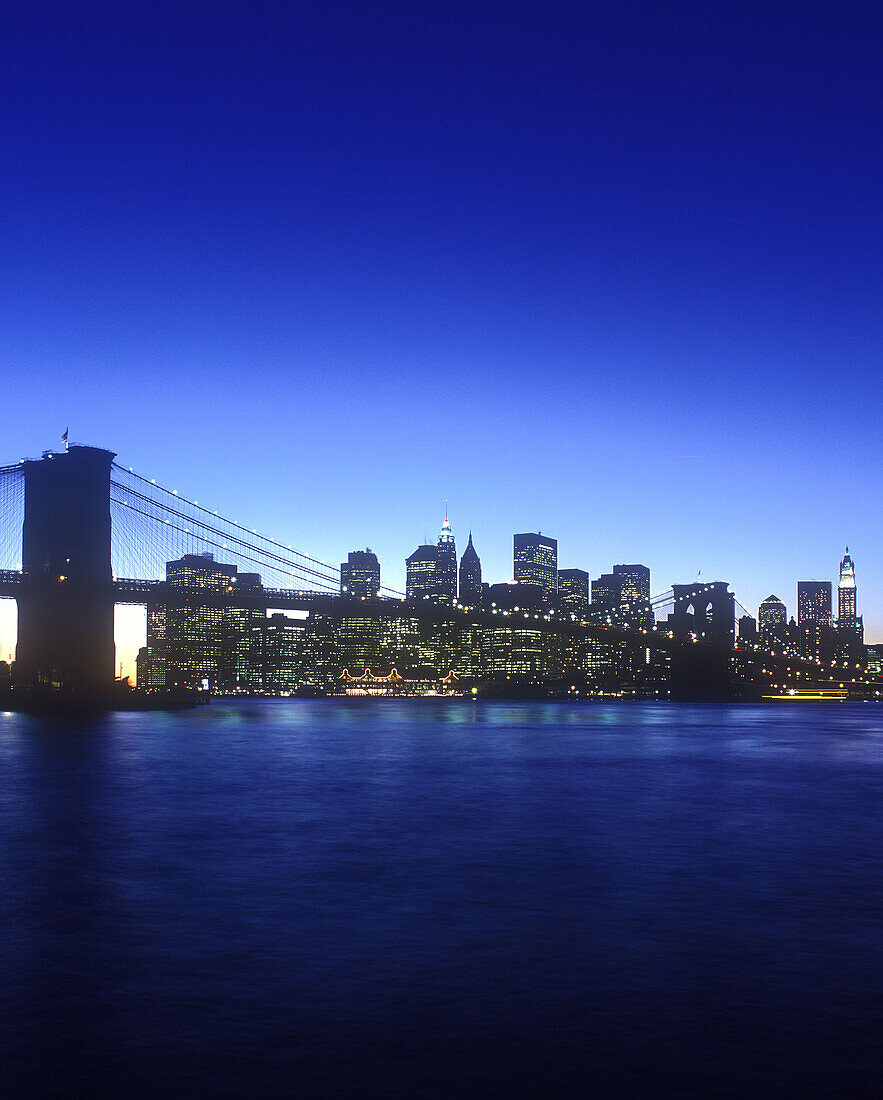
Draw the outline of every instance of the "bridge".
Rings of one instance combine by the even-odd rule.
[[[657,693],[701,694],[710,687],[723,694],[744,689],[759,694],[818,684],[847,684],[853,694],[876,698],[883,688],[880,678],[800,659],[797,654],[740,648],[734,640],[734,597],[724,582],[675,586],[641,606],[632,607],[626,623],[594,614],[578,614],[562,606],[477,606],[408,599],[399,591],[384,586],[377,597],[357,599],[341,594],[340,569],[220,514],[118,463],[113,452],[75,443],[64,450],[0,468],[0,597],[14,598],[19,606],[15,682],[26,687],[62,686],[72,691],[95,694],[107,690],[114,677],[114,605],[132,604],[155,608],[235,608],[264,620],[268,611],[296,611],[337,621],[381,623],[402,620],[428,628],[450,626],[500,637],[553,636],[567,652],[562,665],[569,679],[579,674],[587,645],[604,648],[648,682],[666,683]],[[197,557],[229,564],[230,582],[217,587],[181,586],[169,574],[169,565]],[[670,608],[667,621],[655,624],[655,615]]]

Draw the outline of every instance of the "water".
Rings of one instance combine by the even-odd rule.
[[[846,1093],[880,1088],[881,978],[883,971],[883,708],[858,705],[740,707],[336,700],[223,703],[174,715],[125,713],[80,726],[0,714],[0,1017],[4,1093],[167,1094],[456,1095],[591,1092],[603,1095]]]

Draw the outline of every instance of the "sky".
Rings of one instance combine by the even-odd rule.
[[[69,426],[71,439],[116,450],[123,464],[326,561],[368,545],[380,556],[384,583],[403,588],[405,556],[440,529],[446,498],[460,551],[471,528],[487,580],[512,577],[512,532],[538,529],[559,539],[559,564],[600,574],[619,561],[649,564],[654,592],[697,578],[726,580],[749,610],[774,592],[795,612],[797,579],[836,579],[839,559],[850,544],[869,641],[883,641],[883,521],[878,503],[881,327],[881,12],[876,4],[325,3],[12,5],[0,45],[0,307],[4,418],[2,463],[40,454]]]

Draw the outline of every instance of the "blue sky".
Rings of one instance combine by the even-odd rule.
[[[774,591],[794,610],[797,579],[832,578],[848,541],[870,640],[883,640],[883,525],[876,497],[881,339],[881,17],[876,5],[526,4],[50,5],[15,5],[0,44],[0,98],[5,149],[0,184],[0,289],[5,418],[3,461],[40,453],[69,425],[72,439],[114,448],[126,464],[328,561],[367,544],[379,553],[386,583],[402,585],[404,556],[440,527],[445,497],[461,550],[470,526],[489,579],[510,577],[513,531],[539,529],[558,537],[560,564],[600,573],[619,560],[650,564],[654,591],[696,577],[726,579],[749,608]]]

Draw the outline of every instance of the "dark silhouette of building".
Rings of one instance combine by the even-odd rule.
[[[757,620],[752,616],[746,614],[740,617],[737,622],[738,632],[738,640],[741,645],[755,645],[758,641],[758,631]]]
[[[798,623],[801,639],[801,651],[807,659],[829,661],[833,655],[832,586],[830,581],[798,581]]]
[[[594,620],[614,623],[619,621],[622,599],[622,579],[614,573],[601,575],[591,582],[591,613]]]
[[[66,451],[23,463],[25,504],[22,538],[22,584],[18,602],[18,636],[15,668],[16,682],[26,686],[62,688],[86,694],[102,693],[111,688],[114,677],[114,605],[111,560],[110,473],[114,453],[102,449],[73,445]]]
[[[467,546],[460,560],[459,571],[459,601],[467,606],[474,607],[481,603],[482,591],[482,577],[480,560],[474,548],[472,540],[472,532],[470,531]]]
[[[444,598],[456,599],[457,593],[457,562],[455,541],[446,510],[445,515],[437,545],[438,563],[438,585],[439,595]]]
[[[514,538],[514,578],[518,583],[535,584],[542,588],[546,602],[552,602],[557,594],[557,540],[544,536],[539,533],[515,533]]]
[[[347,561],[341,564],[340,571],[341,595],[353,598],[377,598],[380,590],[380,566],[376,555],[369,549],[349,552]]]
[[[586,571],[578,569],[558,570],[558,597],[560,605],[567,610],[582,616],[588,613],[590,601],[590,582],[589,575]]]

